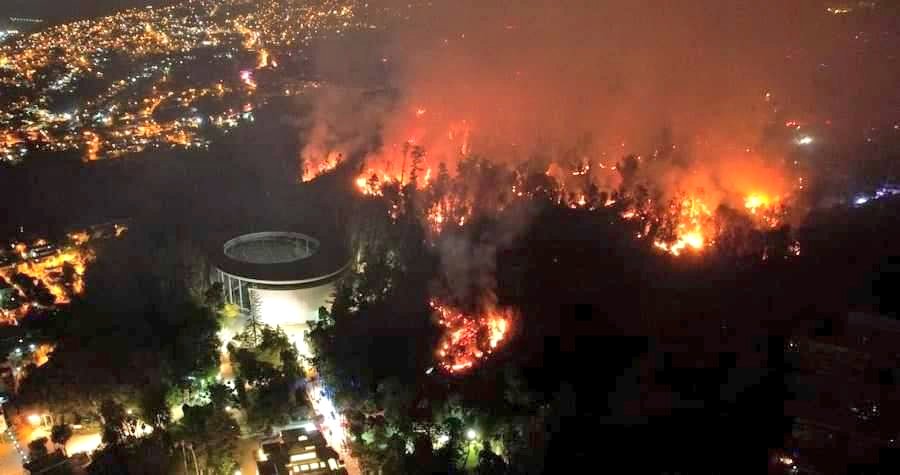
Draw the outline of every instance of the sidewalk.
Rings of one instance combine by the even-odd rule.
[[[25,473],[23,466],[24,463],[11,438],[7,433],[0,433],[0,474],[7,475],[20,475]],[[28,448],[22,448],[23,452]]]

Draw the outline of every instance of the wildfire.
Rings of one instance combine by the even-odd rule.
[[[460,227],[464,226],[472,212],[470,204],[445,198],[433,204],[426,210],[425,217],[428,229],[435,236],[439,234],[444,230],[448,224]]]
[[[755,194],[751,194],[746,197],[745,202],[745,208],[752,214],[756,214],[760,209],[764,209],[769,207],[771,203],[769,197],[765,195]]]
[[[370,196],[383,196],[383,187],[394,182],[399,183],[401,178],[392,179],[387,173],[370,170],[369,171],[358,176],[355,181],[357,188],[363,195]]]
[[[311,160],[304,157],[303,164],[303,168],[301,178],[301,182],[308,182],[319,176],[334,170],[343,160],[343,154],[336,152],[330,152],[320,160]]]
[[[703,201],[695,197],[690,197],[681,200],[680,204],[673,205],[674,209],[670,216],[674,225],[673,233],[674,239],[670,240],[660,239],[654,240],[654,246],[674,256],[679,256],[686,250],[696,252],[701,251],[711,243],[706,230],[711,228],[712,214]]]
[[[68,236],[71,241],[76,245],[81,245],[85,243],[90,240],[90,235],[86,232],[82,231],[78,231],[69,234]]]
[[[427,211],[426,216],[428,223],[429,221],[430,226],[434,232],[439,233],[444,225],[446,219],[439,203],[433,206]]]
[[[451,373],[459,373],[470,369],[490,355],[504,343],[508,337],[513,317],[513,313],[511,309],[490,308],[477,315],[469,315],[441,304],[433,300],[431,305],[438,318],[438,322],[445,330],[438,347],[437,356],[440,367]]]
[[[784,221],[786,211],[781,204],[779,197],[770,198],[768,195],[752,194],[745,199],[745,209],[760,223],[769,228],[775,228],[781,225]]]

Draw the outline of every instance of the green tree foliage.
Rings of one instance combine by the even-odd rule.
[[[298,359],[298,353],[282,330],[261,325],[257,329],[258,338],[253,338],[248,330],[234,337],[237,345],[229,345],[230,356],[236,372],[235,380],[238,388],[238,400],[247,413],[247,421],[251,430],[258,431],[285,424],[291,420],[308,417],[309,411],[308,404],[301,388],[303,374]]]
[[[202,406],[184,406],[184,416],[173,429],[173,438],[177,444],[183,444],[193,449],[193,453],[188,453],[192,463],[195,454],[199,466],[204,473],[228,475],[232,474],[237,466],[235,462],[235,453],[240,435],[238,424],[224,409],[212,404]]]
[[[146,422],[155,428],[163,428],[167,426],[170,421],[171,415],[168,397],[170,392],[170,386],[161,385],[154,385],[144,389],[140,394],[138,403],[142,417]]]
[[[509,468],[504,460],[498,455],[492,452],[485,442],[480,452],[478,458],[478,463],[474,472],[478,475],[501,475],[509,473]]]
[[[69,439],[72,437],[73,433],[71,426],[64,424],[60,424],[58,425],[54,425],[51,430],[51,434],[50,438],[53,443],[64,448]]]
[[[61,335],[52,359],[45,365],[32,372],[24,382],[16,403],[25,406],[34,403],[47,404],[54,413],[99,416],[102,402],[109,399],[139,409],[148,417],[147,422],[154,425],[164,424],[167,416],[161,395],[170,392],[170,388],[180,387],[213,374],[218,366],[218,316],[202,302],[194,299],[188,285],[190,272],[182,247],[173,237],[162,233],[128,233],[125,238],[111,241],[102,249],[103,258],[89,267],[85,279],[88,292],[52,317],[53,334]]]
[[[102,438],[104,443],[112,445],[120,443],[135,435],[138,423],[135,417],[121,404],[113,400],[105,400],[101,405],[100,412],[103,422],[103,427]]]
[[[87,472],[92,475],[116,475],[127,474],[131,475],[188,474],[181,469],[183,464],[173,456],[175,452],[168,435],[165,431],[156,431],[151,435],[122,443],[105,446],[92,455],[92,462],[88,467]]]
[[[206,289],[203,294],[203,299],[204,305],[214,311],[219,312],[224,308],[225,302],[223,286],[222,282],[215,282]]]

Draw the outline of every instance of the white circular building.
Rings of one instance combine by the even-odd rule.
[[[329,309],[336,281],[349,266],[348,254],[340,243],[322,241],[306,234],[288,231],[267,231],[233,236],[219,241],[213,253],[212,281],[221,283],[227,304],[236,305],[245,317],[284,330],[302,353],[308,353],[304,335],[311,323],[318,318],[318,309],[323,306]]]

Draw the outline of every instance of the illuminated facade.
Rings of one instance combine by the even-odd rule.
[[[249,319],[284,330],[302,353],[306,352],[305,333],[309,328],[309,324],[318,318],[318,309],[322,307],[329,308],[336,281],[348,266],[348,260],[340,245],[324,244],[317,239],[302,233],[279,231],[268,231],[237,236],[226,241],[219,250],[211,278],[222,285],[226,303],[234,305]]]

